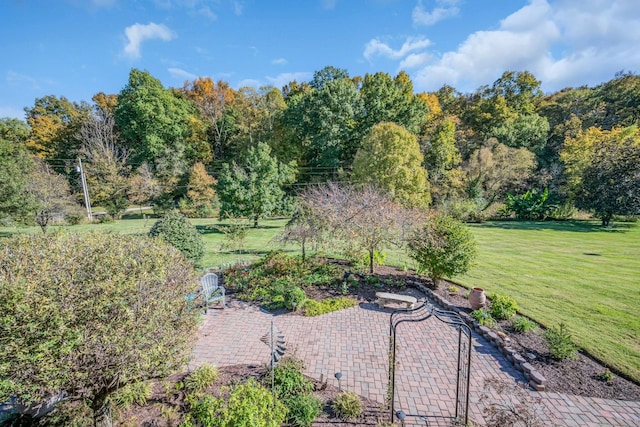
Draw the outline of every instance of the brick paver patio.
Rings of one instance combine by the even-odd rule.
[[[231,300],[225,309],[210,309],[200,330],[200,335],[194,351],[193,366],[208,362],[218,367],[237,364],[264,364],[269,362],[269,348],[259,340],[270,329],[271,321],[284,334],[288,355],[293,355],[305,361],[307,375],[317,379],[324,378],[334,385],[339,385],[333,374],[342,372],[341,387],[384,404],[387,391],[388,361],[389,310],[379,310],[372,304],[364,303],[352,308],[312,318],[289,314],[274,316],[252,305]],[[417,418],[408,418],[406,425],[438,425],[454,415],[457,345],[457,332],[451,327],[432,318],[424,322],[401,324],[398,334],[395,408],[409,413],[433,416],[428,422]],[[542,398],[540,415],[548,425],[569,426],[640,426],[640,402],[607,400],[554,393],[529,391]],[[525,381],[521,374],[489,343],[474,333],[471,372],[470,399],[470,418],[479,423],[483,423],[482,408],[478,402],[485,378],[494,377],[512,381]]]

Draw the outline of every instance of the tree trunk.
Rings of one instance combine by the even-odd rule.
[[[605,227],[610,225],[611,217],[612,219],[612,214],[610,213],[604,213],[602,219],[602,226],[606,226]]]
[[[305,255],[306,257],[305,248],[305,241],[303,238],[301,246],[302,254],[302,261],[304,264],[305,260]]]
[[[254,217],[253,228],[258,228],[258,224],[259,216],[257,215],[255,216]]]
[[[374,273],[374,252],[373,250],[369,250],[369,273],[372,274]]]
[[[112,427],[113,423],[111,413],[110,406],[106,399],[107,395],[96,398],[97,399],[92,402],[91,406],[93,410],[94,427]]]

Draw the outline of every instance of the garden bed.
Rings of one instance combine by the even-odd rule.
[[[511,341],[511,347],[524,357],[546,380],[545,385],[547,391],[573,394],[580,396],[640,401],[640,385],[616,375],[609,381],[602,379],[602,374],[606,372],[606,367],[594,360],[584,353],[576,352],[577,358],[559,361],[552,358],[541,330],[535,332],[517,333],[511,327],[509,321],[500,321],[494,328],[508,335]],[[343,297],[350,297],[359,302],[374,302],[376,292],[386,292],[408,294],[424,300],[424,295],[414,288],[409,287],[408,283],[418,283],[432,289],[433,285],[431,280],[412,272],[386,266],[377,266],[374,276],[354,271],[347,262],[338,260],[326,260],[325,262],[338,266],[346,273],[340,280],[324,284],[303,286],[308,298],[320,301],[330,298]],[[440,288],[432,291],[453,304],[454,309],[468,313],[472,312],[467,299],[467,289],[456,284],[445,282]],[[350,286],[339,286],[346,281],[350,281]]]
[[[180,425],[179,421],[187,411],[186,403],[182,392],[167,393],[167,389],[175,388],[175,384],[184,378],[184,373],[170,377],[165,381],[153,383],[153,393],[147,404],[143,406],[133,405],[127,410],[118,414],[118,424],[143,426],[168,427]],[[312,425],[329,425],[339,427],[343,426],[366,425],[375,426],[388,419],[388,413],[383,410],[380,403],[361,397],[363,409],[363,415],[354,420],[346,421],[336,417],[331,408],[331,402],[340,392],[339,388],[312,379],[314,386],[313,394],[322,401],[322,411]],[[259,379],[266,373],[266,367],[249,365],[233,365],[219,368],[219,376],[214,385],[207,389],[208,394],[219,395],[223,387],[244,382],[251,378]]]
[[[511,341],[511,347],[520,354],[546,378],[547,391],[566,393],[580,396],[640,401],[640,386],[616,375],[610,382],[604,380],[599,377],[607,368],[581,352],[576,352],[577,358],[560,361],[553,359],[549,352],[547,343],[543,336],[541,330],[522,333],[518,333],[513,330],[509,321],[502,320],[494,328],[507,334]],[[451,282],[433,291],[461,310],[468,313],[472,311],[467,299],[467,289]]]

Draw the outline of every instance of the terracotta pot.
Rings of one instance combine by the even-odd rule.
[[[479,309],[484,307],[486,302],[486,297],[484,289],[478,287],[474,287],[471,291],[468,298],[470,306],[475,310]]]

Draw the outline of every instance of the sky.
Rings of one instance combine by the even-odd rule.
[[[433,91],[447,84],[466,94],[491,84],[505,71],[530,71],[540,80],[546,94],[566,87],[593,86],[612,79],[617,71],[640,72],[640,0],[0,0],[0,117],[24,118],[24,107],[32,107],[37,98],[51,95],[88,103],[96,92],[117,93],[126,85],[131,68],[146,70],[168,87],[179,87],[200,76],[228,82],[232,87],[273,85],[280,88],[291,80],[309,81],[315,72],[329,65],[347,70],[351,76],[382,71],[394,75],[403,69],[411,76],[416,92]]]

